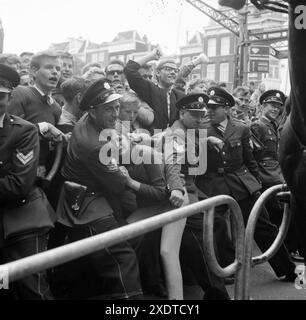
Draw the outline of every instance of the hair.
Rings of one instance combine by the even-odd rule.
[[[195,79],[189,82],[188,89],[189,91],[193,90],[196,86],[203,83],[208,87],[208,84],[206,80],[197,78],[198,79]]]
[[[68,52],[64,51],[59,51],[57,52],[59,57],[62,58],[68,58],[73,60],[73,55]]]
[[[6,54],[0,54],[0,63],[4,64],[11,63],[21,63],[20,57],[15,54],[12,54],[8,53]]]
[[[68,79],[61,84],[60,88],[63,96],[67,102],[71,102],[75,96],[79,93],[83,94],[86,88],[86,82],[83,78],[75,76]]]
[[[219,81],[218,86],[222,88],[227,88],[227,86],[225,82],[220,82]]]
[[[123,107],[127,104],[127,105],[136,104],[139,106],[140,106],[141,102],[139,98],[136,93],[129,91],[130,92],[125,92],[120,99],[120,106]]]
[[[176,65],[177,67],[177,65],[176,61],[172,58],[161,58],[163,59],[159,60],[158,64],[157,62],[156,70],[161,70],[166,63],[171,63]]]
[[[31,60],[30,66],[31,70],[32,68],[39,69],[41,66],[42,62],[44,58],[48,57],[56,59],[59,58],[59,54],[56,52],[51,50],[47,50],[38,53],[33,56]]]
[[[105,72],[107,73],[108,69],[109,66],[114,64],[118,64],[122,66],[124,69],[125,65],[124,62],[122,60],[116,59],[111,60],[108,64],[107,64],[105,68]]]
[[[250,94],[250,89],[248,87],[244,86],[240,86],[236,88],[235,88],[233,92],[233,96],[236,97],[238,96],[236,95],[242,94],[240,95],[245,96],[249,94]]]
[[[81,72],[82,74],[83,75],[91,69],[91,68],[96,67],[102,69],[102,65],[100,63],[96,62],[91,62],[93,63],[89,63],[87,64],[83,67]]]
[[[22,52],[20,55],[20,57],[22,57],[26,55],[34,56],[33,55],[35,54],[32,52]]]
[[[141,65],[140,69],[141,68],[147,70],[152,69],[153,68],[151,64],[146,63],[146,64]]]

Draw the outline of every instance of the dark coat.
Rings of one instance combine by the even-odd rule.
[[[137,63],[131,60],[130,60],[125,67],[124,72],[131,88],[131,89],[135,91],[139,97],[149,105],[154,111],[154,121],[152,125],[152,129],[161,129],[163,130],[172,125],[174,121],[178,119],[178,111],[175,105],[178,100],[179,100],[186,95],[182,92],[176,89],[172,89],[170,97],[170,120],[168,117],[167,90],[162,88],[150,81],[142,78],[138,71],[141,66]]]
[[[59,215],[59,221],[64,224],[70,226],[86,224],[112,214],[113,211],[109,203],[109,197],[118,197],[125,189],[125,179],[120,170],[112,165],[105,165],[100,160],[100,151],[105,142],[99,141],[100,130],[97,129],[88,115],[84,115],[76,125],[72,134],[68,147],[66,159],[62,170],[62,174],[65,180],[71,181],[87,187],[88,191],[76,217],[71,211],[70,213],[64,193],[61,197],[57,212]]]
[[[258,163],[260,176],[263,184],[266,185],[270,185],[283,183],[283,178],[280,166],[278,160],[278,152],[279,138],[277,128],[266,118],[262,117],[262,118],[251,125],[251,129],[253,133],[260,141],[264,147],[259,157],[255,157]]]
[[[39,157],[39,140],[36,127],[30,123],[18,117],[6,114],[4,120],[4,126],[0,130],[0,229],[0,244],[3,238],[8,239],[21,236],[30,233],[38,232],[52,227],[55,216],[43,192],[35,186],[36,173]]]
[[[207,159],[207,172],[203,175],[197,177],[196,183],[200,190],[210,197],[224,194],[233,196],[237,201],[242,200],[248,197],[261,189],[258,167],[252,153],[252,149],[250,143],[250,131],[248,127],[239,121],[229,119],[226,129],[223,136],[212,126],[208,131],[208,136],[214,136],[224,140],[224,146],[222,151],[218,152],[214,149],[208,146]]]

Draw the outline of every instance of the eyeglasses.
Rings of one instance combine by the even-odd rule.
[[[110,75],[115,75],[117,73],[119,75],[123,74],[123,70],[110,70],[112,71],[107,71],[107,74]]]
[[[151,75],[144,75],[142,76],[144,79],[151,80],[152,80],[153,76]]]
[[[166,67],[168,66],[164,67],[163,66],[162,70],[166,70],[164,71],[171,73],[169,72],[173,72],[178,73],[179,71],[179,69],[178,68]]]

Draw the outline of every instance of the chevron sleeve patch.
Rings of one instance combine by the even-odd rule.
[[[26,154],[23,153],[17,150],[16,156],[17,158],[23,165],[27,165],[34,157],[34,151],[32,150]]]

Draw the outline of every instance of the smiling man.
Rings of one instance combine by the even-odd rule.
[[[119,115],[119,100],[121,96],[115,93],[106,79],[102,78],[93,83],[85,92],[80,104],[80,109],[87,112],[75,126],[68,148],[64,166],[62,171],[63,177],[67,180],[65,184],[58,208],[59,222],[68,227],[73,228],[74,234],[74,241],[105,232],[116,228],[120,226],[114,216],[111,199],[117,199],[126,187],[126,179],[115,162],[106,163],[101,155],[101,151],[108,142],[101,139],[101,130],[114,129]],[[93,267],[91,276],[95,276],[96,282],[97,298],[130,299],[143,298],[139,278],[139,271],[135,252],[126,241],[98,251],[85,257]],[[77,206],[72,204],[77,202]]]
[[[179,70],[174,60],[168,58],[164,58],[159,61],[156,68],[156,77],[158,81],[158,85],[149,80],[143,78],[139,72],[142,66],[153,60],[159,60],[161,56],[160,50],[157,48],[145,56],[128,62],[124,70],[127,79],[132,90],[136,92],[140,99],[147,103],[154,111],[154,120],[152,124],[152,129],[161,129],[163,130],[172,125],[179,117],[179,113],[175,105],[179,99],[185,96],[185,94],[178,90],[173,88],[178,75]]]

